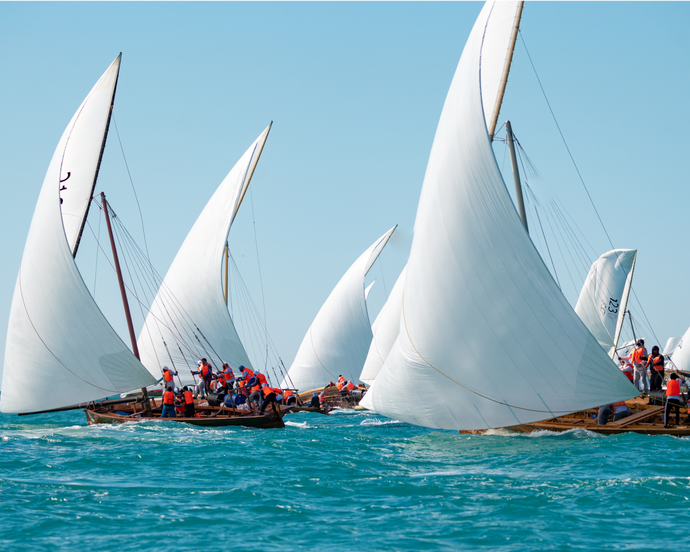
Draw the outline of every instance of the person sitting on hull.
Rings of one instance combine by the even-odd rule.
[[[669,416],[672,408],[675,408],[676,420],[676,425],[680,425],[680,410],[681,404],[685,404],[687,407],[687,402],[680,392],[680,383],[677,374],[672,373],[668,382],[667,381],[666,396],[666,400],[664,412],[664,427],[669,428]]]
[[[611,406],[608,404],[599,406],[597,416],[597,425],[606,425],[609,421],[611,413]]]
[[[164,383],[164,388],[172,387],[173,393],[175,390],[175,384],[173,376],[177,376],[178,374],[177,372],[172,370],[166,366],[163,366],[162,371]]]
[[[621,401],[612,405],[613,413],[614,417],[613,420],[615,422],[626,417],[632,415],[625,402],[626,401]]]
[[[308,404],[309,407],[320,409],[320,403],[318,394],[315,392],[313,392],[311,400]]]
[[[649,357],[645,366],[645,371],[648,367],[650,370],[650,391],[661,390],[664,377],[664,356],[660,354],[659,347],[655,345],[652,349],[652,353]]]
[[[292,405],[296,404],[296,399],[295,395],[292,390],[288,389],[284,389],[283,393],[285,400],[285,404],[288,405]]]
[[[175,406],[175,395],[172,389],[172,387],[168,387],[163,396],[163,404],[161,418],[170,417],[176,417]]]

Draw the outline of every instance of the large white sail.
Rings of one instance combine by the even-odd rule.
[[[426,427],[469,430],[513,426],[628,398],[638,394],[586,328],[561,293],[521,224],[494,157],[484,117],[480,81],[483,72],[482,43],[494,4],[487,4],[477,20],[460,60],[443,109],[427,167],[418,209],[404,289],[400,334],[383,367],[361,404],[389,417]]]
[[[675,351],[678,345],[682,339],[682,336],[675,337],[669,337],[662,352],[663,355],[672,355]]]
[[[637,250],[620,249],[610,251],[602,255],[592,265],[584,284],[576,306],[575,311],[603,348],[608,351],[616,346],[623,322],[632,279]]]
[[[405,275],[406,268],[402,270],[387,300],[376,319],[372,327],[373,338],[359,379],[370,386],[381,369],[399,333]]]
[[[304,391],[325,386],[331,381],[335,382],[340,374],[349,380],[357,381],[372,339],[372,331],[366,305],[364,291],[364,278],[394,231],[395,227],[381,237],[358,258],[337,284],[319,311],[311,325],[281,386],[285,388],[295,388]]]
[[[102,314],[86,287],[74,262],[73,252],[82,222],[67,225],[72,216],[62,216],[65,206],[88,201],[107,129],[120,61],[118,57],[95,86],[73,117],[63,134],[52,158],[39,196],[27,239],[15,288],[8,327],[0,405],[2,412],[20,413],[40,411],[86,402],[151,384],[155,381],[134,356]],[[66,197],[77,192],[74,183],[88,183],[88,191],[82,187],[82,200],[67,203]],[[65,203],[60,204],[60,187],[69,184],[63,192]]]
[[[60,175],[60,194],[63,223],[69,246],[75,257],[88,212],[97,178],[113,105],[121,59],[121,54],[111,65],[96,84],[73,118],[73,125],[69,131],[69,144],[62,157],[62,171]]]
[[[198,357],[205,357],[218,368],[221,359],[236,368],[240,365],[251,367],[251,363],[238,335],[224,299],[221,269],[225,244],[232,224],[248,186],[270,130],[270,124],[247,150],[227,175],[207,204],[187,236],[165,277],[139,335],[138,345],[143,363],[152,375],[160,377],[162,365],[173,366],[178,369],[182,382],[191,383],[192,376],[188,368],[196,368]]]
[[[677,344],[671,357],[672,364],[676,369],[688,372],[690,372],[690,328],[689,328]]]

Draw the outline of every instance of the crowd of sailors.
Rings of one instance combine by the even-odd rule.
[[[197,370],[191,370],[192,375],[200,380],[193,386],[184,386],[176,392],[174,377],[179,374],[166,366],[162,368],[164,382],[163,405],[161,418],[182,416],[187,417],[196,417],[194,403],[195,399],[209,399],[213,394],[216,398],[222,397],[221,407],[243,412],[263,414],[269,406],[273,405],[275,411],[282,405],[293,405],[297,402],[294,390],[272,387],[264,374],[239,365],[237,378],[228,363],[223,363],[221,371],[215,372],[206,359],[202,358],[198,363]]]
[[[619,358],[621,370],[642,394],[647,395],[655,391],[660,392],[663,388],[665,365],[664,355],[660,353],[659,347],[654,345],[650,355],[644,345],[644,339],[638,339],[634,348],[628,356]],[[680,406],[687,406],[686,397],[680,392],[680,382],[677,374],[672,373],[668,382],[662,399],[665,405],[663,419],[665,428],[669,428],[669,420],[672,410],[675,410],[676,425],[680,425]],[[597,415],[597,425],[607,425],[612,415],[614,422],[632,415],[624,400],[616,403],[599,407]],[[690,421],[690,414],[682,424],[687,425]]]

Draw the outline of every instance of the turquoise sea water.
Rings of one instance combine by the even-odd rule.
[[[563,434],[542,433],[529,436],[503,432],[478,437],[418,428],[368,413],[343,411],[327,417],[307,412],[286,416],[286,430],[207,429],[151,423],[87,426],[82,411],[26,417],[0,414],[0,550],[80,549],[92,552],[104,550],[525,550],[659,550],[688,549],[686,513],[690,506],[690,440],[631,435],[607,437],[580,431]]]

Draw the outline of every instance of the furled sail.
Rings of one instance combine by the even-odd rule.
[[[362,254],[348,270],[335,287],[314,319],[281,386],[287,388],[296,388],[303,391],[322,387],[342,375],[349,380],[357,381],[372,339],[372,331],[366,305],[364,292],[364,278],[394,231],[395,227],[387,232]]]
[[[584,284],[576,306],[575,311],[595,338],[606,351],[613,355],[613,350],[617,345],[624,318],[632,280],[637,250],[618,249],[605,253],[592,265]]]
[[[406,269],[403,269],[394,286],[388,299],[381,310],[372,327],[373,338],[359,379],[370,386],[381,369],[399,333],[403,293]]]
[[[139,335],[138,344],[143,363],[154,377],[160,377],[162,365],[177,367],[183,383],[189,383],[193,380],[188,368],[195,368],[198,357],[207,357],[209,362],[218,368],[221,360],[236,368],[240,365],[251,367],[251,363],[238,335],[224,299],[221,269],[226,241],[232,224],[248,187],[271,127],[270,124],[242,156],[225,178],[207,204],[187,236],[165,277]]]
[[[62,136],[50,164],[38,199],[21,262],[10,313],[5,355],[0,408],[3,412],[21,413],[41,411],[86,402],[151,384],[156,382],[131,352],[106,320],[87,289],[72,257],[81,223],[67,225],[71,215],[63,214],[66,205],[76,205],[79,201],[67,202],[67,196],[78,192],[72,183],[88,183],[89,191],[83,188],[81,201],[88,202],[98,168],[98,162],[107,131],[120,61],[119,56],[97,83],[73,117]],[[60,205],[61,185],[68,188],[62,191],[65,201]]]
[[[404,286],[400,334],[382,369],[361,404],[386,416],[426,427],[449,429],[485,429],[526,423],[625,399],[638,393],[601,348],[567,302],[526,233],[505,186],[491,147],[483,110],[480,77],[484,71],[482,49],[486,27],[496,3],[484,7],[466,45],[448,93],[430,155],[419,204]]]
[[[690,372],[690,327],[677,344],[671,358],[672,363],[676,369],[688,372]]]

